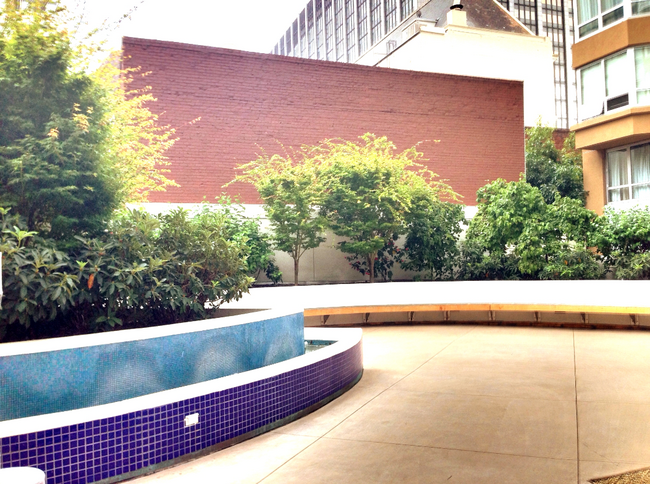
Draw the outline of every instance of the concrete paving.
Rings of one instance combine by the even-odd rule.
[[[345,394],[314,413],[281,428],[214,454],[131,481],[136,484],[157,483],[362,483],[586,483],[591,479],[650,466],[650,331],[631,331],[455,325],[367,326],[364,330],[364,375],[360,382]]]

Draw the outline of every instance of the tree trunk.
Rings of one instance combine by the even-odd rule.
[[[370,283],[374,283],[374,272],[375,254],[373,253],[368,256],[368,264],[370,272],[369,275],[369,281]]]
[[[298,285],[299,275],[299,259],[295,258],[297,259],[294,259],[294,286],[296,286]]]

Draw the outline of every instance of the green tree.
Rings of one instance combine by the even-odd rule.
[[[330,227],[335,234],[347,238],[337,246],[343,253],[356,254],[366,259],[370,282],[374,282],[374,264],[380,250],[397,234],[405,234],[409,213],[417,196],[427,192],[430,199],[457,198],[449,185],[435,179],[436,175],[417,162],[423,156],[414,146],[398,154],[394,145],[386,137],[364,134],[358,143],[332,139],[324,142],[318,148],[317,157],[321,160],[320,181],[325,192],[320,211],[328,220]]]
[[[499,179],[479,189],[477,193],[478,213],[470,223],[464,247],[464,265],[463,274],[465,278],[513,278],[574,279],[597,278],[602,276],[602,271],[593,253],[588,250],[595,228],[596,214],[584,208],[581,201],[567,197],[556,196],[552,204],[545,203],[541,191],[522,180],[514,183]]]
[[[582,160],[581,153],[575,149],[575,135],[572,133],[566,138],[562,149],[557,149],[553,138],[554,128],[542,126],[539,121],[536,126],[526,130],[525,158],[526,162],[526,181],[533,186],[538,188],[547,204],[552,204],[557,194],[563,197],[568,197],[580,200],[584,205],[585,195],[583,180]]]
[[[95,96],[101,104],[104,115],[101,122],[106,131],[106,136],[98,149],[102,155],[102,163],[120,183],[115,188],[118,201],[135,203],[146,202],[150,192],[165,191],[167,187],[179,186],[176,182],[167,178],[169,162],[166,153],[178,139],[173,128],[159,123],[158,116],[152,112],[150,108],[156,100],[151,93],[151,86],[138,90],[129,88],[134,76],[140,72],[140,68],[120,69],[120,52],[114,52],[90,75],[95,85]]]
[[[414,271],[424,271],[426,279],[453,279],[458,262],[459,254],[459,238],[462,231],[462,224],[466,222],[462,205],[431,199],[426,196],[416,198],[407,218],[408,224],[404,249],[401,254],[403,258],[401,265],[403,269]]]
[[[77,39],[75,28],[80,22],[56,1],[34,0],[19,8],[13,2],[5,3],[0,12],[0,185],[0,203],[25,217],[29,228],[52,237],[70,239],[74,233],[91,234],[97,231],[115,208],[126,202],[145,201],[149,192],[176,184],[165,177],[167,160],[164,154],[176,141],[172,127],[159,125],[157,116],[147,107],[155,100],[147,88],[136,91],[128,87],[137,69],[119,70],[117,56],[111,57],[93,72],[89,72],[90,59],[104,54],[91,38]]]
[[[317,247],[325,240],[323,233],[326,223],[324,217],[318,214],[316,208],[322,200],[322,190],[318,178],[318,158],[314,157],[315,151],[313,147],[304,146],[299,150],[284,156],[277,155],[269,156],[264,153],[256,160],[237,167],[243,173],[232,180],[250,183],[254,185],[264,203],[264,209],[273,231],[273,243],[276,249],[288,253],[294,262],[294,286],[299,282],[299,261],[306,251]]]
[[[25,8],[16,10],[10,5],[5,5],[0,16],[0,185],[0,203],[25,217],[28,229],[45,231],[56,237],[66,237],[71,233],[97,230],[102,222],[117,205],[115,180],[102,164],[101,152],[96,148],[106,141],[107,132],[102,120],[104,116],[103,107],[94,96],[94,83],[87,74],[75,68],[76,53],[71,46],[70,36],[60,23],[60,10],[56,8],[41,8],[48,2],[32,2]]]

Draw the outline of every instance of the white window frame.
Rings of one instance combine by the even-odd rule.
[[[644,141],[621,146],[606,150],[605,155],[605,174],[606,196],[606,204],[615,207],[619,206],[622,207],[630,205],[645,204],[650,204],[650,199],[637,199],[633,198],[633,187],[647,185],[650,181],[646,181],[638,183],[632,183],[631,149],[637,147],[650,144],[648,141]],[[607,161],[607,154],[611,152],[621,151],[626,150],[626,159],[627,177],[628,183],[612,187],[609,186],[609,165]],[[609,194],[610,190],[618,190],[627,188],[629,197],[625,200],[610,202],[610,198]]]
[[[632,14],[632,4],[643,3],[647,0],[623,0],[623,2],[605,11],[601,11],[601,0],[597,0],[598,11],[597,15],[581,23],[578,23],[579,15],[579,10],[578,1],[576,0],[574,5],[575,11],[575,29],[577,40],[583,40],[601,31],[605,28],[608,28],[617,24],[631,17],[650,15],[650,11],[636,14]],[[623,16],[620,18],[606,25],[603,25],[603,18],[609,14],[617,10],[619,8],[623,8]],[[580,34],[580,30],[595,20],[597,20],[597,28],[583,35]]]
[[[635,60],[635,49],[640,48],[649,47],[650,43],[645,45],[636,46],[616,52],[595,62],[585,65],[577,70],[579,121],[583,121],[604,114],[615,112],[620,110],[639,105],[646,105],[647,103],[641,104],[637,102],[636,71]],[[606,95],[606,77],[605,62],[623,53],[626,52],[625,67],[626,81],[627,91]],[[601,78],[597,87],[600,92],[599,98],[603,101],[590,105],[583,104],[582,93],[582,71],[599,64],[600,64]],[[624,105],[608,109],[608,102],[616,99],[625,95],[628,95],[628,102]]]

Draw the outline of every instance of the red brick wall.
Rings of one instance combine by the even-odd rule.
[[[555,145],[557,149],[562,149],[565,141],[569,135],[570,135],[571,131],[567,129],[558,128],[553,131],[553,140]]]
[[[150,40],[123,38],[124,66],[139,66],[150,75],[134,82],[133,86],[150,85],[158,102],[150,106],[153,112],[162,113],[160,120],[177,128],[179,140],[168,154],[172,164],[170,177],[182,186],[151,194],[150,202],[200,202],[204,197],[209,201],[224,191],[221,187],[235,176],[234,165],[255,159],[260,146],[270,153],[278,151],[277,140],[286,146],[298,146],[336,137],[353,139],[367,132],[387,136],[401,151],[421,141],[420,150],[424,152],[427,166],[449,182],[453,189],[464,196],[463,203],[475,205],[475,191],[489,180],[500,178],[517,180],[524,167],[523,84],[518,82],[397,70],[309,60]],[[259,203],[255,190],[249,185],[235,184],[228,188],[228,194],[239,195],[243,203]]]

